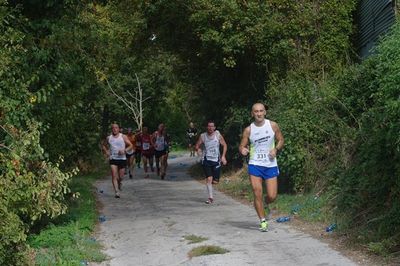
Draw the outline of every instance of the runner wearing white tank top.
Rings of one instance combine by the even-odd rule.
[[[155,155],[156,163],[157,175],[161,177],[162,181],[165,178],[167,166],[167,142],[166,137],[164,133],[165,126],[162,122],[158,127],[158,130],[154,132],[152,137],[155,148]]]
[[[208,200],[204,203],[209,204],[214,202],[213,194],[213,190],[212,185],[214,180],[219,181],[221,163],[225,166],[227,162],[225,158],[227,150],[227,145],[223,137],[216,128],[214,121],[209,121],[207,124],[207,131],[201,134],[196,144],[195,148],[199,154],[203,150],[202,163],[203,168],[206,178],[206,186],[208,193]],[[224,147],[223,148],[222,155],[220,152],[220,146]]]
[[[112,183],[114,190],[116,198],[120,198],[120,193],[122,181],[122,177],[124,177],[125,167],[127,163],[126,152],[127,152],[133,149],[133,144],[129,140],[126,135],[119,132],[119,124],[112,124],[112,134],[108,136],[102,144],[102,148],[103,152],[109,159],[111,169]]]
[[[252,115],[255,121],[243,131],[241,142],[239,148],[239,152],[244,156],[250,155],[248,170],[250,176],[250,180],[254,194],[254,205],[257,213],[260,219],[260,231],[268,231],[268,222],[267,222],[262,198],[263,190],[263,183],[265,183],[267,194],[265,200],[266,207],[269,215],[271,214],[269,210],[268,204],[272,203],[277,197],[277,176],[279,175],[279,171],[276,157],[278,152],[284,147],[284,139],[281,130],[276,122],[265,119],[266,111],[265,106],[261,103],[257,103],[252,106]]]

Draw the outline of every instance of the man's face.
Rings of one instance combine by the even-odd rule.
[[[194,124],[192,122],[189,124],[190,128],[194,128]]]
[[[112,133],[113,135],[117,135],[120,131],[119,126],[118,124],[112,124]]]
[[[254,118],[256,122],[260,122],[264,120],[265,119],[266,111],[264,105],[260,104],[255,104],[252,108],[252,115]]]
[[[215,131],[215,127],[216,128],[214,123],[208,123],[207,126],[207,131],[210,135],[211,134]]]
[[[148,128],[147,127],[143,127],[142,132],[143,134],[147,134],[148,130]]]

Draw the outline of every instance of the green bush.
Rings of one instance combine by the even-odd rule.
[[[333,108],[337,103],[337,88],[328,81],[321,82],[313,81],[302,75],[292,72],[285,80],[274,83],[268,95],[272,108],[267,111],[269,117],[279,123],[285,138],[285,148],[278,158],[283,179],[288,179],[292,189],[297,192],[322,189],[332,186],[336,179],[332,174],[332,167],[347,160],[345,147],[352,140],[350,127],[335,113]]]
[[[60,171],[58,164],[53,164],[44,160],[43,150],[39,144],[40,139],[39,137],[38,124],[32,120],[27,130],[19,130],[11,126],[2,127],[8,134],[4,141],[6,149],[1,151],[0,162],[0,193],[2,196],[0,199],[0,217],[1,221],[0,226],[0,232],[2,236],[2,240],[0,243],[0,264],[7,265],[29,264],[29,258],[26,253],[30,251],[25,243],[26,235],[34,224],[44,217],[53,218],[65,212],[67,207],[64,203],[65,194],[69,193],[68,182],[73,173],[64,173]]]
[[[384,38],[376,50],[375,55],[359,66],[353,76],[349,76],[348,86],[342,86],[342,94],[352,96],[344,98],[352,103],[354,116],[358,122],[357,127],[356,140],[352,163],[341,175],[338,203],[339,209],[349,217],[347,221],[351,228],[356,227],[363,240],[370,244],[372,250],[381,250],[373,247],[381,246],[387,251],[396,250],[400,243],[400,203],[400,71],[400,23],[396,24],[391,34]]]
[[[31,112],[38,99],[36,94],[30,92],[30,88],[37,79],[37,75],[30,67],[27,57],[27,51],[24,44],[26,38],[25,34],[17,29],[16,25],[25,22],[19,16],[18,12],[9,8],[1,0],[0,15],[0,54],[0,96],[0,205],[0,265],[27,265],[32,264],[31,251],[25,242],[27,234],[32,226],[43,217],[53,218],[65,212],[64,195],[69,192],[68,181],[73,173],[64,173],[59,169],[59,165],[48,162],[40,143],[39,123],[33,119]]]

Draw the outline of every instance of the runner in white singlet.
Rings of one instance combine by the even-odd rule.
[[[214,180],[212,179],[219,180],[220,171],[221,163],[226,166],[227,162],[225,157],[227,150],[227,145],[223,137],[218,130],[216,130],[215,124],[212,120],[207,123],[207,131],[201,134],[197,142],[195,148],[199,154],[202,146],[203,151],[202,164],[203,168],[206,178],[206,185],[208,193],[208,200],[204,203],[209,204],[214,202],[212,185]],[[220,146],[224,147],[223,148],[222,155],[220,153]]]
[[[165,126],[162,122],[158,127],[157,131],[153,133],[153,137],[152,135],[155,151],[156,167],[158,176],[161,176],[161,179],[164,179],[166,174],[166,168],[167,162],[166,164],[167,156],[167,143],[164,131]]]
[[[109,157],[109,161],[111,169],[112,183],[115,193],[115,198],[120,198],[120,193],[122,181],[122,177],[124,176],[125,168],[127,164],[127,160],[126,153],[132,150],[133,146],[127,137],[121,133],[118,124],[112,124],[112,134],[106,138],[102,146],[103,153]]]
[[[265,202],[268,213],[270,215],[268,204],[272,203],[277,198],[277,176],[280,175],[276,158],[277,154],[284,146],[284,139],[281,131],[277,123],[269,120],[265,119],[266,111],[265,106],[261,103],[257,103],[252,106],[252,115],[255,121],[243,131],[241,142],[239,148],[239,152],[244,156],[250,155],[248,170],[250,177],[250,181],[253,189],[254,197],[254,205],[257,213],[260,219],[260,231],[268,231],[268,222],[267,222],[262,198],[263,190],[263,182],[265,183],[267,195],[266,194]],[[248,145],[250,140],[250,148]]]

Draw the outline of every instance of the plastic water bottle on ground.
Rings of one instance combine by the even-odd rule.
[[[276,221],[276,222],[281,223],[290,221],[290,217],[289,216],[285,216],[283,217],[279,217]]]
[[[104,215],[100,215],[102,216],[99,216],[99,220],[101,223],[106,221],[106,217]]]
[[[331,232],[335,230],[337,226],[334,222],[333,224],[329,225],[326,229],[326,232]]]

